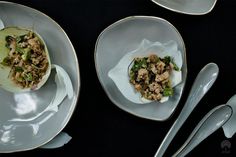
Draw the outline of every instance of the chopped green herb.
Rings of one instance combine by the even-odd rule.
[[[28,81],[33,81],[33,78],[31,73],[28,73],[27,75],[26,73],[24,79]]]
[[[23,72],[24,71],[22,67],[16,66],[15,69],[16,72]]]
[[[166,56],[163,58],[163,62],[167,65],[169,65],[169,64],[171,61],[171,57],[170,56]]]
[[[26,35],[20,35],[22,36],[17,36],[16,38],[16,42],[19,43],[23,41],[25,36]]]
[[[16,46],[16,50],[19,54],[23,54],[24,53],[24,49],[18,46]]]
[[[167,57],[164,57],[163,61],[166,65],[170,65],[168,64],[172,63],[174,67],[173,66],[174,70],[179,71],[180,69],[179,68],[174,61],[174,59],[169,56],[165,56]]]
[[[23,49],[23,52],[24,50],[23,55],[21,55],[22,59],[25,61],[27,61],[30,57],[31,54],[30,53],[31,49],[27,48]]]
[[[130,79],[132,82],[135,78],[135,74],[132,70],[130,73]]]
[[[176,64],[173,59],[171,59],[171,63],[172,63],[174,67],[173,66],[174,70],[179,71],[180,70],[178,66]]]
[[[6,56],[8,57],[5,57],[1,63],[2,65],[9,66],[11,65],[11,61],[10,57]]]
[[[163,92],[163,95],[166,96],[172,96],[173,94],[173,89],[171,88],[165,88]]]
[[[134,63],[133,67],[130,69],[134,72],[138,72],[137,71],[142,68],[146,68],[147,66],[147,57],[143,57],[145,58],[135,60]]]

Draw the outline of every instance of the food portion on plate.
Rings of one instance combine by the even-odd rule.
[[[152,54],[146,57],[135,57],[131,68],[129,72],[130,82],[132,84],[133,84],[136,91],[141,93],[141,96],[146,99],[151,100],[159,101],[165,97],[172,96],[174,93],[174,91],[171,84],[170,76],[173,70],[178,71],[180,71],[178,67],[170,56],[166,56],[163,58],[159,57],[155,54]]]
[[[117,65],[108,72],[108,75],[113,81],[124,97],[133,102],[139,104],[149,103],[153,101],[161,102],[162,103],[168,100],[170,96],[174,96],[174,87],[179,84],[182,80],[182,76],[181,69],[183,62],[181,53],[178,49],[176,41],[170,41],[166,43],[154,42],[144,39],[136,50],[129,52],[124,56],[120,60]]]
[[[50,59],[46,45],[42,38],[36,33],[30,30],[16,27],[8,27],[0,30],[0,70],[3,75],[0,76],[1,86],[5,89],[12,92],[26,91],[39,89],[46,81],[50,75],[51,67]]]

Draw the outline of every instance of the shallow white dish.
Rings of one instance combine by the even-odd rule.
[[[80,81],[79,66],[74,48],[65,32],[63,30],[58,24],[49,17],[42,13],[34,9],[18,4],[6,2],[0,2],[0,17],[6,27],[11,26],[17,26],[31,29],[40,34],[47,44],[52,64],[57,64],[64,68],[69,75],[74,88],[74,93],[72,98],[66,97],[60,105],[58,112],[51,111],[43,112],[52,100],[56,92],[56,84],[54,80],[55,71],[53,71],[45,85],[40,89],[36,91],[15,94],[8,92],[1,88],[0,89],[0,101],[1,99],[0,108],[0,153],[14,152],[32,149],[36,148],[48,142],[58,134],[67,124],[75,108],[80,90]]]
[[[183,40],[181,36],[175,27],[167,21],[163,19],[157,17],[143,16],[131,16],[133,17],[128,17],[116,22],[105,29],[98,37],[95,49],[95,64],[97,73],[99,80],[107,95],[113,103],[125,111],[137,116],[144,118],[161,121],[167,120],[172,114],[176,108],[182,94],[186,79],[187,73],[186,57],[185,46]],[[167,102],[163,103],[153,102],[146,104],[137,104],[130,101],[124,97],[115,84],[112,80],[108,75],[109,70],[113,68],[120,60],[126,53],[136,49],[140,44],[143,39],[147,39],[151,41],[158,41],[162,43],[165,43],[173,39],[177,44],[179,50],[182,54],[183,65],[182,68],[182,82],[174,88],[175,92],[174,96],[170,98]]]
[[[151,0],[155,3],[165,8],[176,12],[193,15],[203,15],[209,13],[214,7],[217,1],[218,0]]]

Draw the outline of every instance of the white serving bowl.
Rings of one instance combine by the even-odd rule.
[[[137,116],[144,118],[161,121],[167,120],[175,110],[182,94],[186,79],[187,73],[186,54],[184,42],[180,34],[174,26],[167,21],[161,18],[156,17],[144,16],[131,16],[118,21],[106,28],[98,37],[95,49],[95,64],[97,73],[99,80],[107,95],[114,104],[125,111]],[[151,41],[158,41],[162,43],[165,43],[173,39],[177,44],[178,48],[182,55],[183,64],[182,69],[182,82],[174,88],[175,93],[167,102],[161,103],[157,102],[157,101],[146,104],[140,104],[134,103],[125,98],[115,84],[112,79],[108,76],[108,72],[114,67],[115,67],[122,57],[131,51],[137,49],[143,39],[147,39]]]

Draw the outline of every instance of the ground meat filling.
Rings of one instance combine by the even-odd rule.
[[[159,101],[165,96],[172,96],[173,94],[173,89],[171,85],[170,76],[170,75],[173,69],[174,70],[179,71],[179,69],[170,56],[167,56],[163,58],[161,58],[156,55],[151,55],[148,57],[138,58],[134,58],[134,61],[129,73],[130,79],[131,84],[133,84],[136,91],[140,92],[142,96],[143,97],[150,100],[155,100]]]
[[[47,70],[49,62],[48,61],[44,46],[40,40],[33,32],[29,31],[29,33],[24,35],[18,36],[6,36],[6,46],[9,50],[7,57],[5,57],[1,63],[2,64],[11,67],[11,71],[8,77],[12,80],[18,85],[23,88],[29,88],[33,89],[37,87],[37,85],[45,74]]]

